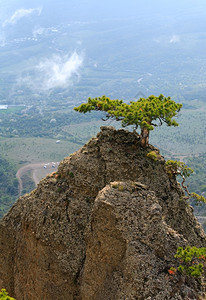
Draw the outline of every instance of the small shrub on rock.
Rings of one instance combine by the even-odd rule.
[[[2,289],[0,292],[0,300],[15,300],[15,299],[9,296],[8,297],[8,292],[7,294],[6,289]]]
[[[174,258],[178,258],[178,262],[176,267],[171,267],[168,271],[170,275],[175,275],[177,271],[183,275],[192,277],[197,278],[201,277],[202,275],[206,273],[206,248],[200,248],[187,246],[184,250],[182,247],[178,248]]]
[[[154,151],[150,151],[147,155],[147,157],[154,161],[157,161],[158,159],[157,153]]]

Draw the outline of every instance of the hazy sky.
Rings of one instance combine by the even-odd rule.
[[[140,14],[148,14],[152,16],[156,15],[182,13],[193,13],[197,12],[202,13],[206,8],[206,0],[174,0],[170,1],[156,0],[155,1],[151,0],[106,0],[102,1],[90,0],[69,0],[71,1],[63,0],[54,1],[48,0],[17,0],[19,1],[11,0],[0,0],[0,14],[1,18],[6,18],[18,9],[28,9],[42,7],[43,9],[43,16],[47,16],[48,13],[54,20],[58,17],[65,21],[66,19],[75,18],[84,19],[88,21],[91,18],[97,19],[100,18],[119,18],[136,17]]]

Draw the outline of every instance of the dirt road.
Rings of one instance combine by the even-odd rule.
[[[30,164],[22,167],[17,171],[16,176],[19,182],[19,186],[18,191],[19,196],[21,196],[23,189],[23,185],[22,176],[27,173],[27,172],[32,171],[32,178],[36,186],[38,184],[41,179],[42,178],[53,171],[56,171],[57,167],[59,163],[37,163],[35,164]]]
[[[30,164],[22,167],[18,170],[16,174],[16,178],[17,178],[19,182],[19,186],[18,190],[19,196],[21,196],[23,188],[23,185],[22,176],[26,173],[32,170],[38,169],[44,167],[44,163],[40,163],[36,164]]]

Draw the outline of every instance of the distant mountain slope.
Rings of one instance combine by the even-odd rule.
[[[15,166],[10,162],[1,156],[0,157],[0,218],[5,214],[17,199],[18,195],[18,180],[15,178],[16,170]]]

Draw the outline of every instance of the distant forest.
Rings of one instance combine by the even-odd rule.
[[[0,156],[0,217],[2,217],[16,200],[18,196],[18,181],[16,177],[16,167],[12,163]]]

